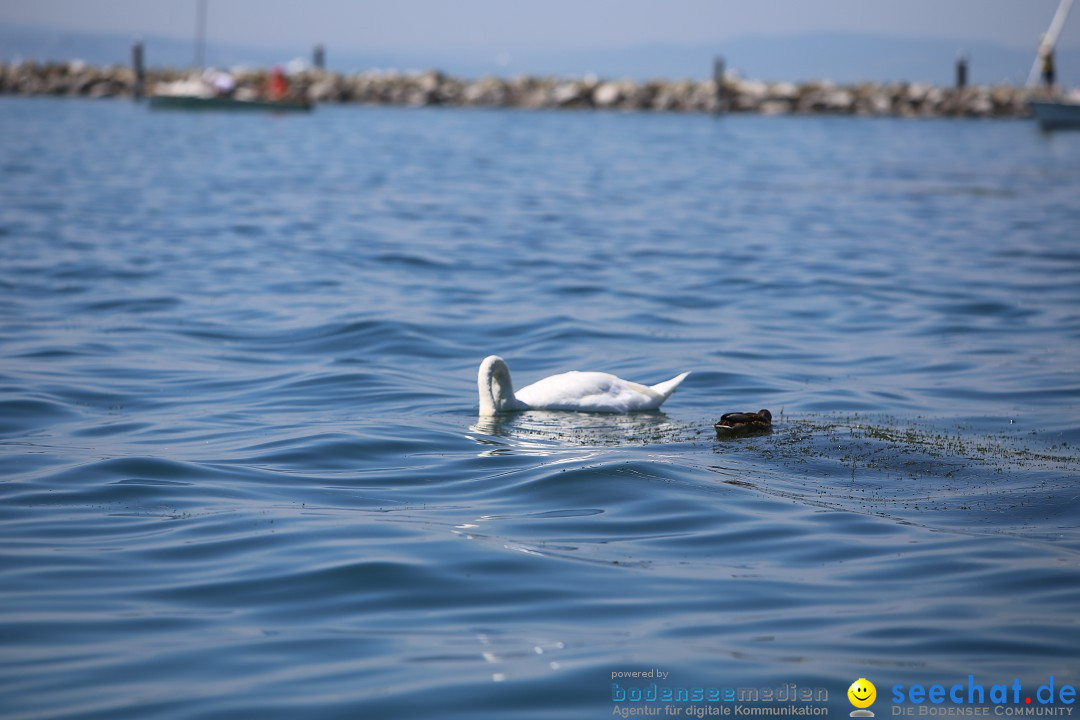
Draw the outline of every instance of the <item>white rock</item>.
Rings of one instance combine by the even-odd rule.
[[[782,100],[772,99],[762,103],[759,108],[760,113],[764,115],[779,115],[786,114],[790,111],[790,107],[787,102]]]
[[[786,82],[781,82],[773,84],[769,89],[769,94],[776,99],[792,101],[798,98],[798,89],[796,85]]]
[[[764,100],[768,94],[768,86],[764,83],[759,81],[745,80],[738,83],[737,88],[738,93],[752,100]]]
[[[552,96],[554,101],[560,105],[565,105],[581,99],[581,92],[577,83],[571,82],[566,82],[559,85],[555,88]]]
[[[599,107],[609,107],[618,103],[622,98],[622,94],[621,90],[617,84],[611,82],[607,82],[599,85],[592,93],[592,100],[595,105]]]

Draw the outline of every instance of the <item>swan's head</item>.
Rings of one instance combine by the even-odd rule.
[[[478,372],[479,414],[483,416],[491,416],[504,412],[516,409],[518,404],[515,397],[509,368],[502,358],[493,355],[483,359]]]

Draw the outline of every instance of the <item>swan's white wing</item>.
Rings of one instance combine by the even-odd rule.
[[[667,396],[647,386],[627,381],[607,373],[574,371],[547,377],[520,390],[515,393],[516,398],[534,409],[561,410],[621,413],[657,409]]]

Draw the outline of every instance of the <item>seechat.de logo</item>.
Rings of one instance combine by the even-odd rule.
[[[876,699],[876,688],[870,681],[864,678],[858,678],[848,689],[848,696],[849,700],[856,709],[850,713],[850,717],[874,717],[874,713],[867,709],[873,704]]]

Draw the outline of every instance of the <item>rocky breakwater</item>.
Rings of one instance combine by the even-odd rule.
[[[576,79],[528,76],[461,79],[433,71],[412,73],[373,71],[345,74],[312,70],[289,77],[294,93],[318,102],[418,106],[505,107],[539,109],[587,109],[631,111],[759,113],[764,114],[822,114],[913,117],[1025,117],[1029,115],[1027,90],[1013,86],[946,88],[917,83],[837,85],[828,82],[772,83],[726,77],[719,89],[714,81],[677,80],[605,80],[593,77]],[[106,97],[129,97],[134,93],[135,73],[127,67],[98,68],[77,63],[0,65],[0,94]],[[257,91],[267,84],[267,70],[235,70],[236,87]],[[152,69],[145,73],[146,92],[152,92],[155,84],[186,78],[188,71]]]
[[[74,96],[100,98],[132,95],[135,83],[135,72],[129,67],[94,67],[78,61],[66,63],[53,63],[41,64],[30,62],[6,65],[0,65],[0,94]]]

